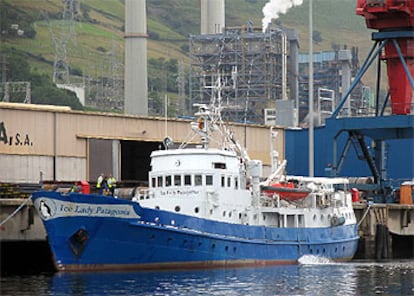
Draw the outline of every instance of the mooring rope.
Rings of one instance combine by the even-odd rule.
[[[31,196],[32,197],[30,194],[29,198],[26,199],[18,208],[5,219],[1,222],[0,221],[0,226],[2,226],[4,224],[15,215],[26,205],[29,200],[31,200]]]
[[[358,223],[357,226],[359,227],[360,225],[366,217],[371,207],[374,203],[371,201],[369,201],[368,204],[368,206],[364,214],[361,219]]]

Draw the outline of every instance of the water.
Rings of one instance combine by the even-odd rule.
[[[348,263],[338,264],[310,259],[298,265],[254,268],[151,272],[83,273],[66,273],[44,274],[25,276],[10,276],[1,278],[0,285],[0,295],[26,296],[43,295],[132,295],[211,295],[215,296],[252,295],[256,296],[287,295],[414,295],[414,261],[398,261],[376,262],[355,261]]]

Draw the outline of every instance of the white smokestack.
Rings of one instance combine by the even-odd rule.
[[[201,0],[201,26],[200,30],[201,34],[218,34],[222,33],[225,26],[225,0]]]
[[[128,114],[143,115],[148,115],[147,74],[147,36],[146,0],[125,0],[125,78],[124,88],[125,92],[124,97],[125,95],[124,113]]]
[[[285,14],[290,8],[294,6],[298,6],[303,4],[303,0],[271,0],[263,7],[262,11],[264,16],[262,20],[262,26],[263,32],[265,32],[272,19],[276,19],[278,18],[280,14]]]

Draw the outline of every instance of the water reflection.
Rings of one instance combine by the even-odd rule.
[[[157,272],[82,273],[61,273],[22,277],[1,278],[0,289],[1,295],[137,295],[256,295],[373,295],[377,294],[394,295],[414,295],[414,261],[405,262],[385,262],[381,263],[355,262],[343,264],[304,264],[296,266],[281,266],[258,268],[225,269]]]

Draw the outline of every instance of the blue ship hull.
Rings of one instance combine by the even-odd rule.
[[[346,225],[323,228],[282,228],[224,223],[158,210],[143,208],[138,203],[104,196],[77,194],[62,195],[56,192],[35,192],[32,197],[43,219],[57,270],[111,270],[181,268],[203,268],[214,267],[282,264],[295,264],[302,255],[317,255],[330,258],[336,261],[351,260],[356,251],[359,238],[356,225]],[[48,205],[46,214],[42,214],[41,204],[46,201]]]

